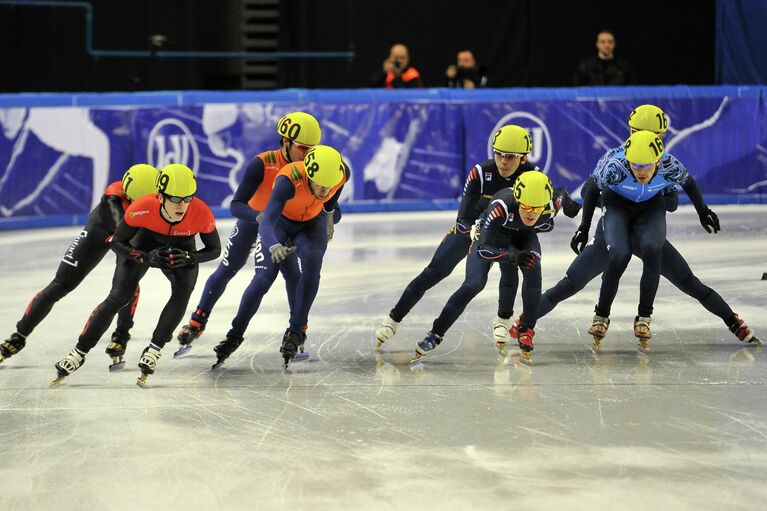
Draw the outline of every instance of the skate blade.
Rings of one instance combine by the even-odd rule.
[[[593,347],[595,352],[599,352],[601,348],[601,339],[595,338],[593,340]]]
[[[5,359],[6,361],[6,357],[2,355],[0,355],[0,363],[2,363]]]
[[[495,345],[499,355],[504,358],[507,354],[506,347],[506,343],[504,342],[496,342]]]
[[[218,361],[211,366],[211,371],[214,371],[220,369],[225,361],[221,360],[223,361]]]
[[[183,346],[181,346],[175,353],[174,351],[173,357],[174,359],[178,358],[182,358],[190,352],[192,348],[192,344],[188,344]]]
[[[117,362],[112,363],[109,367],[109,372],[115,372],[123,370],[125,367],[125,362],[126,361],[122,360]]]
[[[638,342],[637,347],[644,352],[649,352],[649,348],[648,339],[640,339]]]
[[[298,352],[292,360],[294,361],[292,362],[300,362],[309,360],[310,356],[310,352]]]
[[[59,376],[49,382],[49,387],[51,387],[55,386],[59,384],[64,380],[66,376]]]
[[[519,361],[523,364],[527,366],[531,366],[532,364],[532,353],[528,351],[521,351],[521,355]]]
[[[136,381],[137,386],[138,386],[145,389],[149,387],[147,380],[148,375],[144,374],[143,374],[137,378],[137,383]]]
[[[385,343],[382,341],[377,339],[376,342],[376,347],[375,345],[374,351],[379,351],[383,345]]]

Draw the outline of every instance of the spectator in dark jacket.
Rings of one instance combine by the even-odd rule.
[[[626,60],[615,57],[614,52],[616,44],[614,34],[606,29],[597,34],[596,47],[599,53],[582,61],[577,67],[574,78],[574,85],[579,86],[624,85],[636,84],[636,77],[634,69]]]

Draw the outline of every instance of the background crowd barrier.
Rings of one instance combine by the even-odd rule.
[[[200,197],[224,217],[246,162],[258,152],[279,146],[275,122],[288,111],[303,110],[315,114],[323,128],[323,143],[336,147],[352,169],[352,181],[345,187],[342,202],[344,211],[377,211],[454,208],[469,167],[490,157],[490,139],[497,128],[505,124],[520,124],[530,130],[535,144],[530,159],[551,176],[555,184],[576,193],[605,150],[621,144],[628,135],[627,117],[635,105],[654,103],[666,111],[671,122],[665,146],[687,166],[710,203],[763,203],[767,187],[767,87],[700,86],[536,89],[489,89],[469,91],[445,89],[397,91],[375,90],[287,90],[263,92],[176,92],[105,94],[0,94],[0,229],[80,224],[108,185],[134,163],[146,162],[159,167],[172,162],[185,163],[197,171]]]

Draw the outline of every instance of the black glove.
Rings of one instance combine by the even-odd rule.
[[[712,228],[714,233],[718,233],[720,230],[720,225],[718,217],[710,208],[706,207],[703,213],[699,215],[700,222],[703,227],[708,233],[712,233]]]
[[[581,225],[576,232],[573,237],[570,244],[571,248],[576,254],[580,254],[584,249],[588,241],[589,237],[589,231],[590,227],[585,226]]]
[[[510,261],[518,266],[522,269],[529,269],[533,267],[536,263],[539,258],[538,254],[534,252],[525,250],[510,252],[508,257]]]
[[[167,270],[172,269],[171,251],[171,247],[166,246],[153,249],[147,255],[146,262],[150,267],[159,268]]]
[[[566,190],[562,187],[554,189],[554,197],[559,200],[561,210],[568,218],[575,218],[581,210],[582,206],[571,198]]]
[[[171,247],[169,251],[170,263],[172,269],[179,268],[196,264],[196,259],[193,253],[176,247]]]

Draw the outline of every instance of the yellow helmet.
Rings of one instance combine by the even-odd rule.
[[[321,139],[321,128],[316,118],[310,114],[303,112],[292,112],[282,117],[278,122],[277,127],[277,131],[281,136],[298,143],[310,146],[314,146],[320,143]]]
[[[345,166],[339,152],[330,146],[318,145],[309,150],[304,160],[307,176],[316,184],[323,187],[332,187],[340,183],[345,174]]]
[[[657,134],[666,133],[668,126],[668,122],[666,114],[657,106],[649,104],[645,104],[637,107],[629,114],[628,125],[632,128],[638,130],[645,130],[653,132]]]
[[[196,179],[192,170],[188,166],[181,164],[175,163],[164,166],[157,177],[158,188],[159,192],[169,196],[182,197],[187,197],[195,194],[197,188]]]
[[[507,125],[500,128],[493,137],[492,146],[495,151],[506,154],[510,153],[527,154],[532,150],[532,141],[529,132],[523,127],[516,125]]]
[[[548,176],[542,172],[538,171],[525,171],[516,180],[513,186],[514,196],[517,202],[520,204],[533,207],[541,207],[547,205],[553,199],[553,186]]]
[[[658,135],[650,131],[637,131],[628,138],[624,145],[625,157],[630,163],[644,165],[653,163],[661,159],[664,151],[664,145]]]
[[[132,201],[134,201],[143,196],[158,193],[157,179],[159,172],[155,167],[147,164],[137,164],[130,167],[125,173],[122,179],[122,188],[128,198]]]

